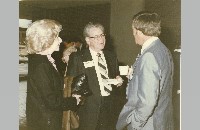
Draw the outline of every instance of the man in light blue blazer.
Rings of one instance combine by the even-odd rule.
[[[122,110],[119,116],[118,121],[116,125],[116,130],[174,130],[173,119],[172,92],[173,80],[173,62],[172,57],[170,52],[158,37],[162,31],[160,26],[161,22],[158,14],[149,12],[140,12],[133,17],[132,27],[135,40],[136,44],[141,45],[141,54],[137,58],[135,62],[132,67],[132,72],[129,76],[129,81],[126,92],[127,97],[127,101]]]

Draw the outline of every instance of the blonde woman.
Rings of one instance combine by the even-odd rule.
[[[54,59],[50,55],[55,51],[59,51],[59,46],[62,40],[59,36],[59,32],[61,31],[62,27],[57,21],[46,19],[36,21],[30,25],[26,32],[26,42],[29,55],[28,58],[28,69],[27,90],[26,111],[27,121],[27,125],[28,129],[33,130],[61,130],[62,126],[62,118],[63,110],[75,110],[80,100],[78,95],[73,96],[75,97],[63,98],[63,93],[62,91],[64,83],[63,82],[63,78],[60,76],[54,63]]]

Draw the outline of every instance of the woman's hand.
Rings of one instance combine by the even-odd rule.
[[[77,101],[77,105],[80,103],[81,99],[80,100],[81,95],[73,94],[72,93],[72,97],[75,97]]]
[[[64,49],[62,60],[64,63],[68,63],[70,54],[73,52],[77,52],[77,50],[74,45],[72,46],[71,46],[65,50]]]

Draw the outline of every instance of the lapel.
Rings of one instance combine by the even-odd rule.
[[[135,69],[137,65],[140,61],[141,59],[142,61],[142,56],[152,47],[157,45],[161,42],[160,39],[155,40],[150,46],[149,46],[145,49],[144,50],[142,54],[137,57],[135,63],[133,65],[133,71]]]
[[[104,50],[103,51],[105,58],[108,70],[108,74],[109,78],[113,72],[110,72],[114,69],[112,68],[110,67],[114,67],[113,64],[115,64],[115,61],[113,61],[113,57],[110,55],[108,51]],[[92,57],[90,52],[89,49],[85,49],[87,50],[84,50],[82,54],[81,53],[82,59],[83,61],[81,62],[83,62],[92,61]],[[85,69],[86,73],[93,75],[91,76],[96,76],[96,73],[94,65],[93,67],[90,67]]]
[[[99,83],[96,72],[95,67],[95,66],[90,67],[86,68],[84,66],[83,62],[92,61],[92,56],[89,50],[90,49],[86,49],[82,51],[81,58],[82,62],[81,60],[82,64],[81,62],[83,69],[84,67],[84,73],[87,75],[88,79],[89,86],[93,93],[95,94],[99,94],[100,92],[100,88]]]
[[[86,74],[89,75],[87,76],[93,79],[96,77],[97,79],[96,70],[95,72],[95,67],[94,66],[86,68],[84,66],[83,64],[83,66],[85,69],[84,69]],[[92,57],[90,52],[89,49],[86,49],[86,51],[85,49],[81,55],[82,59],[81,57],[82,61],[83,62],[92,61]]]
[[[81,62],[83,62],[92,61],[92,57],[90,53],[89,49],[85,49],[82,54],[81,53],[82,59],[83,61]]]

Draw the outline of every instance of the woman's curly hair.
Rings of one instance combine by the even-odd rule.
[[[59,33],[62,29],[62,25],[58,22],[54,20],[46,19],[42,19],[44,20],[38,20],[32,23],[28,28],[26,32],[26,40],[27,50],[29,54],[33,54],[38,53],[44,51],[50,47],[53,43],[55,39],[58,35]]]

